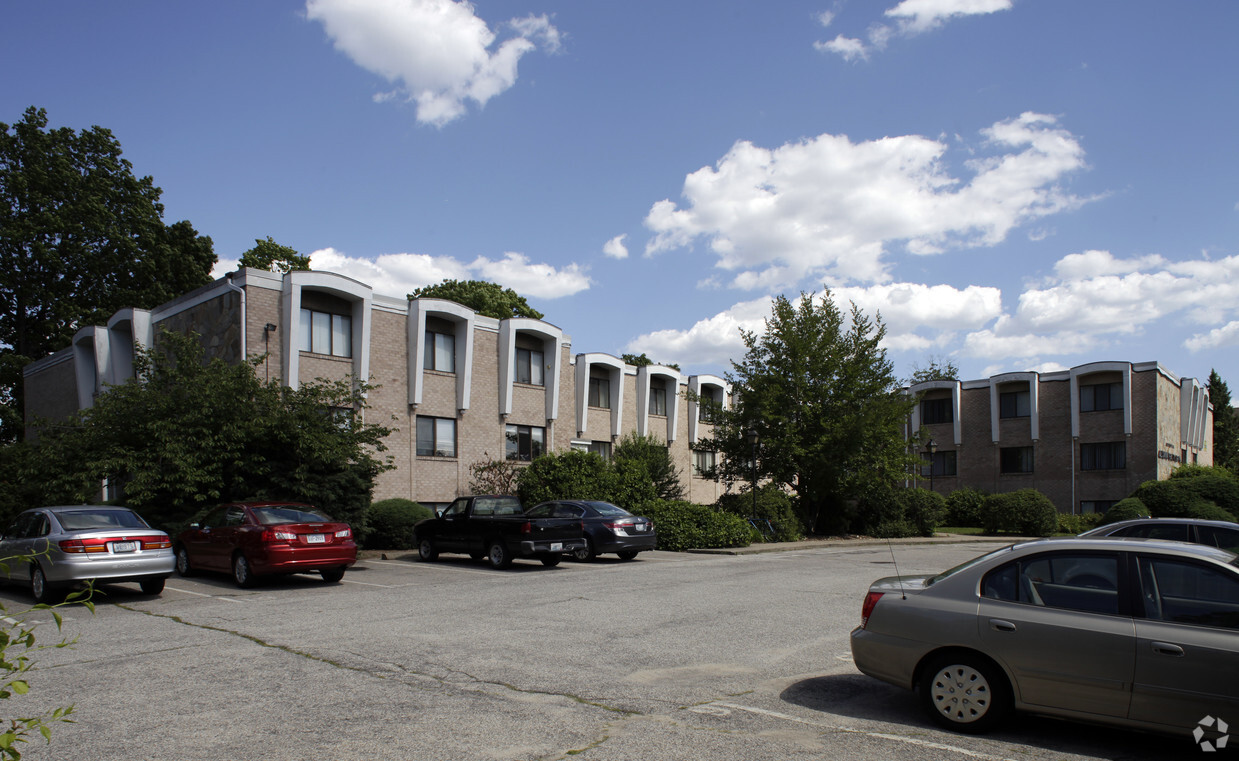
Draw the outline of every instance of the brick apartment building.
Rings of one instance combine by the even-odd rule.
[[[725,405],[731,400],[727,383],[716,375],[685,375],[667,366],[634,367],[611,355],[595,353],[572,354],[571,338],[550,322],[524,318],[495,320],[449,300],[388,297],[353,279],[331,272],[299,271],[283,274],[246,268],[152,310],[123,309],[105,325],[79,329],[71,346],[25,367],[26,419],[64,417],[91,406],[96,396],[134,376],[135,347],[151,347],[159,330],[199,333],[210,356],[234,362],[266,353],[258,375],[294,385],[318,378],[366,377],[379,386],[369,396],[368,418],[396,429],[386,440],[396,468],[379,476],[374,498],[405,497],[433,507],[468,493],[471,464],[500,457],[526,461],[545,451],[588,450],[607,456],[619,437],[633,431],[666,441],[682,480],[687,500],[712,504],[725,487],[697,476],[698,468],[713,464],[713,453],[693,451],[691,444],[710,430],[696,404],[686,398],[686,389]]]
[[[1207,389],[1191,378],[1178,378],[1157,363],[1098,362],[1050,373],[1009,373],[975,381],[937,380],[912,385],[907,392],[918,396],[909,433],[933,468],[925,467],[919,484],[946,493],[966,486],[997,494],[1032,487],[1049,496],[1060,512],[1103,512],[1147,480],[1166,478],[1181,463],[1212,464],[1212,410]]]

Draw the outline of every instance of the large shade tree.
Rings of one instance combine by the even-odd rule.
[[[49,129],[46,111],[30,107],[20,122],[0,125],[0,442],[21,437],[23,406],[22,367],[68,345],[75,332],[85,325],[102,324],[121,307],[154,307],[210,281],[210,272],[216,260],[210,238],[198,234],[187,220],[165,226],[159,188],[147,177],[136,177],[130,162],[122,158],[120,144],[109,130],[96,126],[79,132],[67,127]]]
[[[438,298],[454,301],[469,307],[479,313],[497,319],[506,319],[517,317],[540,319],[545,315],[529,306],[525,298],[511,289],[491,282],[474,280],[464,281],[449,279],[436,284],[417,289],[408,295],[409,300],[420,298]]]
[[[762,333],[741,331],[747,355],[726,375],[733,388],[734,405],[728,410],[715,409],[713,435],[703,438],[697,446],[720,453],[714,476],[745,485],[753,476],[795,491],[808,529],[829,534],[848,530],[853,500],[870,489],[902,480],[917,461],[904,440],[904,429],[914,401],[902,391],[881,343],[886,330],[880,318],[871,319],[854,305],[846,316],[827,291],[820,296],[802,293],[798,302],[777,296]],[[754,463],[750,432],[755,432],[759,442]]]
[[[1208,385],[1209,396],[1214,409],[1213,418],[1213,464],[1239,474],[1239,421],[1232,406],[1230,391],[1228,385],[1215,370],[1211,370]]]

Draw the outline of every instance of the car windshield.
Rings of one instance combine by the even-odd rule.
[[[284,505],[286,506],[271,506],[254,508],[252,512],[260,524],[267,525],[295,523],[325,522],[332,520],[325,513],[311,508]]]
[[[1011,545],[974,558],[927,579],[925,585],[930,586],[957,573],[989,559],[1009,551],[1015,545]]]
[[[608,517],[623,517],[632,515],[629,512],[615,505],[605,502],[592,501],[586,503],[601,516]]]
[[[64,529],[68,531],[77,531],[99,529],[143,528],[150,527],[140,516],[130,510],[116,509],[96,509],[94,510],[77,510],[57,513],[57,518]]]

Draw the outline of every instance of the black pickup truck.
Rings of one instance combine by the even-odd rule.
[[[525,515],[519,499],[511,496],[478,495],[458,498],[438,516],[420,521],[414,526],[415,538],[421,560],[434,561],[441,552],[465,553],[476,559],[487,558],[494,568],[508,567],[514,558],[537,558],[546,566],[556,566],[564,556],[586,546],[581,520],[571,518],[531,518]]]

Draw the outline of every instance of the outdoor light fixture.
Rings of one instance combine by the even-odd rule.
[[[934,491],[933,479],[934,477],[934,455],[937,450],[937,443],[931,436],[926,445],[926,450],[929,456],[928,458],[930,462],[929,471],[931,491]]]

